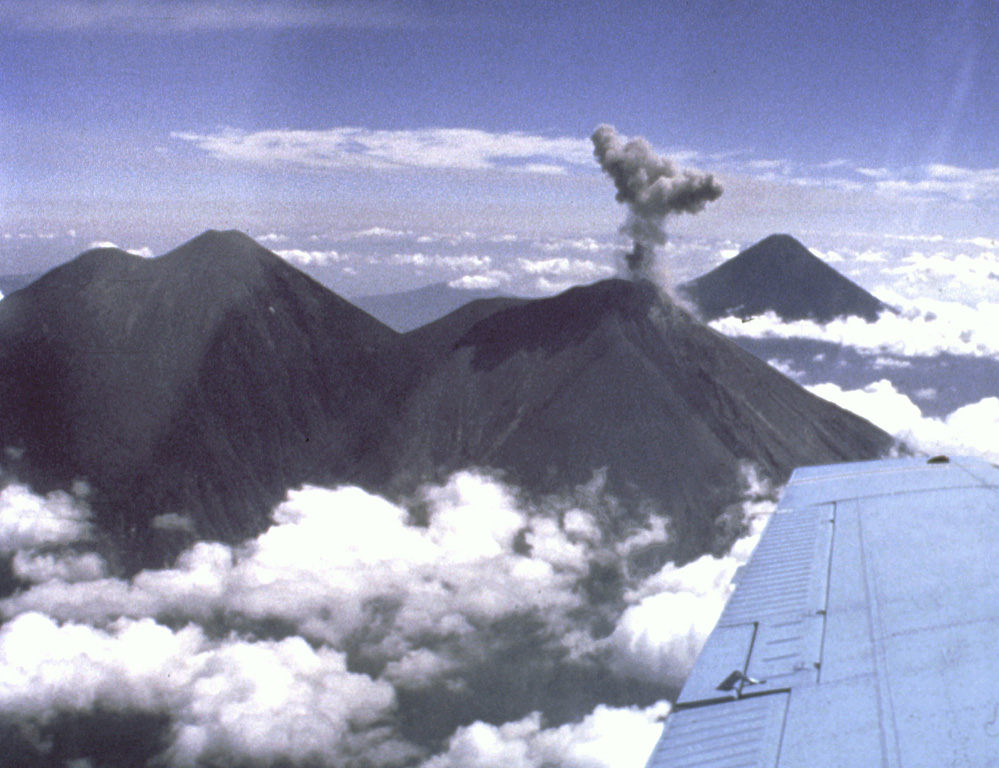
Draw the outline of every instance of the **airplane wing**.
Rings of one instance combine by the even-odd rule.
[[[736,577],[735,590],[683,688],[647,768],[755,767],[766,768],[999,766],[999,469],[979,459],[934,459],[914,458],[805,468],[795,471],[751,559]]]

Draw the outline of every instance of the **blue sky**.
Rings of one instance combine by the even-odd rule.
[[[703,237],[746,244],[777,230],[829,247],[838,235],[937,235],[962,238],[995,236],[999,174],[993,139],[999,119],[996,9],[992,3],[770,2],[357,2],[182,0],[0,0],[0,127],[0,271],[48,267],[100,239],[157,254],[210,226],[283,236],[286,248],[337,250],[343,262],[346,237],[375,229],[428,237],[479,236],[477,252],[499,263],[513,256],[487,244],[505,236],[533,244],[581,237],[611,243],[624,214],[592,158],[588,135],[602,121],[722,180],[727,193],[703,213],[671,223],[679,242]],[[359,261],[338,267],[345,287],[358,291],[416,284],[438,275],[394,275]],[[470,255],[460,249],[426,253],[424,257]],[[371,251],[393,257],[399,241]]]

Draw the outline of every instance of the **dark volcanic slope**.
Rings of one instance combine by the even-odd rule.
[[[417,476],[441,474],[469,465],[503,468],[519,485],[537,491],[558,491],[588,481],[595,469],[606,467],[611,491],[648,501],[673,516],[681,557],[697,555],[712,545],[714,515],[736,495],[740,461],[750,459],[772,477],[785,480],[794,466],[875,457],[889,447],[891,438],[868,423],[808,393],[665,299],[651,284],[612,280],[570,290],[554,298],[526,302],[488,313],[477,323],[457,314],[404,338],[425,350],[428,336],[457,336],[449,351],[426,368],[397,427],[398,465]]]
[[[8,295],[28,285],[40,277],[42,273],[27,273],[29,274],[0,275],[0,292],[4,295]]]
[[[40,486],[64,485],[74,477],[86,477],[96,489],[95,503],[107,525],[142,538],[154,513],[188,513],[199,535],[234,540],[261,528],[270,506],[297,482],[351,478],[362,456],[369,462],[385,422],[383,393],[392,387],[395,332],[291,267],[242,233],[210,231],[156,260],[147,260],[113,249],[90,250],[0,303],[0,446],[24,450],[14,469]]]
[[[710,272],[679,287],[697,306],[702,319],[708,321],[727,316],[746,318],[772,311],[786,321],[810,319],[825,323],[839,316],[859,316],[872,323],[888,307],[815,256],[790,235],[775,234],[764,239]]]

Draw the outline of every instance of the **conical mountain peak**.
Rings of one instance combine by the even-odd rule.
[[[261,268],[284,266],[293,269],[272,252],[241,231],[235,230],[220,231],[208,230],[157,259],[164,269],[168,267],[189,272],[209,271],[230,279],[249,279],[261,277]]]
[[[146,536],[154,512],[189,512],[199,534],[233,539],[255,530],[289,485],[341,476],[356,465],[363,446],[374,442],[383,422],[377,388],[393,383],[391,356],[397,334],[239,232],[207,232],[161,257],[148,260],[108,248],[85,253],[0,303],[0,387],[6,410],[0,421],[0,446],[23,450],[24,461],[15,469],[39,487],[65,485],[71,478],[86,477],[95,489],[95,505]]]
[[[572,288],[555,296],[504,309],[475,324],[458,342],[458,346],[473,346],[476,350],[476,362],[492,367],[514,353],[542,348],[551,354],[588,338],[609,315],[636,320],[648,316],[654,306],[667,307],[673,303],[651,282],[615,278]]]
[[[713,320],[727,315],[745,319],[772,311],[785,321],[809,319],[825,323],[837,317],[856,316],[872,322],[888,307],[872,295],[845,277],[812,253],[796,239],[787,234],[776,234],[767,237],[705,275],[679,287],[696,305],[703,320]]]
[[[789,234],[772,234],[744,251],[737,258],[743,257],[747,260],[751,259],[758,262],[771,262],[777,267],[796,262],[814,264],[822,261],[799,241]]]
[[[252,256],[268,250],[240,230],[219,230],[209,229],[170,252],[176,256],[182,255],[188,257],[204,254],[210,254],[216,256]]]
[[[113,262],[118,261],[122,262],[135,260],[143,258],[125,250],[112,245],[100,245],[88,249],[80,254],[74,261],[78,261],[96,263],[107,261]]]
[[[32,292],[56,291],[64,289],[70,290],[82,283],[105,279],[115,280],[135,269],[142,269],[146,259],[114,246],[97,246],[89,249],[81,253],[73,259],[47,272],[24,288]]]
[[[876,456],[891,441],[872,426],[811,395],[694,318],[651,283],[614,279],[574,288],[556,296],[503,307],[472,323],[454,345],[440,346],[438,359],[426,361],[394,427],[393,464],[418,477],[441,475],[472,465],[500,469],[523,489],[556,494],[589,481],[594,471],[605,467],[607,487],[636,504],[651,499],[670,518],[677,532],[677,557],[691,557],[713,547],[714,527],[695,510],[721,507],[738,499],[740,462],[751,458],[769,477],[784,478],[797,465],[835,460],[840,456]],[[429,346],[425,336],[450,330],[447,318],[403,339]]]

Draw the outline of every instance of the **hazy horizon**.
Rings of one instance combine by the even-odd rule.
[[[104,0],[100,3],[0,1],[0,37],[5,53],[2,211],[0,215],[0,274],[46,270],[100,241],[148,254],[162,253],[209,228],[240,228],[276,250],[313,254],[311,268],[346,294],[386,292],[465,277],[543,293],[617,269],[626,241],[616,233],[623,218],[610,181],[601,174],[588,136],[599,123],[612,123],[624,136],[642,136],[682,166],[714,173],[726,193],[697,217],[668,217],[666,224],[680,278],[718,263],[721,251],[747,246],[773,232],[789,232],[813,248],[884,248],[891,238],[933,239],[951,246],[996,238],[999,179],[989,128],[996,123],[996,8],[970,1],[947,9],[926,1],[902,10],[850,2],[833,8],[748,4],[669,8],[643,3],[550,5],[436,2],[208,2],[204,0]],[[525,268],[517,259],[540,262],[555,255],[567,261]],[[912,246],[888,252],[896,260],[911,254]]]

